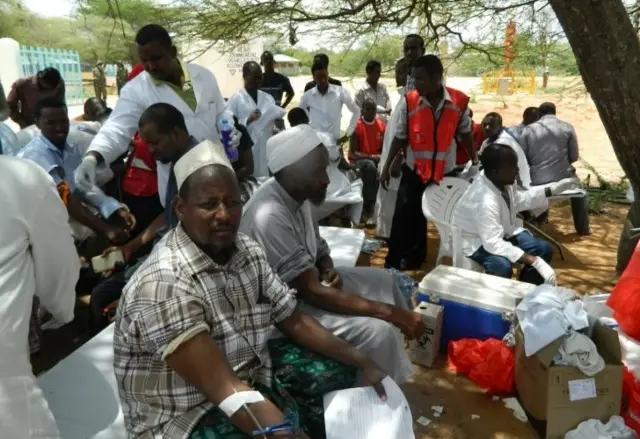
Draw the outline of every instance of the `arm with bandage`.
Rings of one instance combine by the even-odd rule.
[[[207,398],[211,402],[220,408],[229,418],[232,423],[245,433],[251,436],[253,431],[283,423],[285,417],[281,410],[271,402],[238,378],[221,351],[207,332],[201,332],[179,345],[166,359],[169,366],[188,382],[197,387]],[[210,373],[213,369],[217,373]],[[269,437],[279,437],[273,435]]]
[[[285,417],[281,410],[239,378],[226,358],[225,353],[212,338],[211,331],[212,322],[206,318],[206,308],[210,306],[197,296],[183,283],[174,279],[170,281],[149,280],[141,283],[136,296],[147,298],[133,302],[129,311],[135,316],[131,323],[136,338],[131,341],[143,351],[163,359],[179,375],[188,383],[196,387],[208,400],[226,414],[234,425],[251,437],[253,431],[282,423]]]

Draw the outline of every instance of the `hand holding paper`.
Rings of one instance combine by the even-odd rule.
[[[411,411],[402,391],[391,378],[386,377],[381,381],[387,395],[386,401],[382,401],[376,392],[372,387],[353,388],[329,393],[324,396],[326,437],[330,439],[414,439]]]

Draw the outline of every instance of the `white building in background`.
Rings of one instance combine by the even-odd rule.
[[[299,76],[300,72],[301,61],[297,59],[283,54],[274,54],[275,67],[276,71],[287,76]]]
[[[12,84],[18,79],[22,77],[22,69],[20,55],[20,46],[18,42],[9,38],[0,38],[0,81],[4,89],[5,94],[8,95],[11,89]]]
[[[222,94],[225,98],[229,98],[239,89],[243,87],[242,68],[243,64],[248,61],[253,61],[260,62],[260,57],[264,48],[264,44],[262,40],[255,40],[248,43],[235,45],[229,44],[217,44],[212,46],[211,43],[204,41],[192,42],[182,47],[181,56],[185,61],[193,63],[209,69],[216,77]]]

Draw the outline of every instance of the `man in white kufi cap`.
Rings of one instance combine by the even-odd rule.
[[[283,402],[310,390],[299,383],[310,386],[317,402],[324,393],[354,386],[354,377],[347,366],[356,367],[382,397],[385,391],[380,381],[387,375],[375,362],[330,333],[313,319],[297,308],[296,293],[274,274],[260,246],[248,237],[237,233],[242,213],[240,188],[233,168],[221,146],[205,141],[192,148],[177,161],[173,168],[178,194],[173,203],[180,222],[156,246],[125,287],[116,317],[114,333],[114,364],[128,437],[221,437],[218,433],[226,431],[225,437],[244,437],[256,430],[283,423],[286,406]],[[287,352],[304,352],[304,359],[327,364],[326,373],[309,381],[304,369],[294,367]],[[322,406],[294,408],[310,437],[318,437],[325,423],[311,423],[309,413],[321,413]],[[274,325],[287,337],[267,344]],[[285,371],[290,381],[279,380]],[[305,433],[296,437],[309,439]],[[331,368],[326,358],[333,359]],[[245,409],[250,404],[251,416]]]
[[[314,129],[308,125],[300,125],[273,136],[267,143],[268,166],[274,176],[265,183],[246,204],[239,230],[256,240],[264,247],[269,263],[280,278],[298,291],[301,309],[315,317],[320,323],[336,335],[366,353],[395,380],[400,383],[406,381],[412,374],[412,366],[404,351],[404,343],[398,328],[411,339],[422,334],[425,328],[419,315],[410,311],[393,274],[381,269],[362,267],[350,268],[334,267],[327,243],[318,235],[318,225],[312,220],[311,205],[324,202],[329,181],[326,170],[329,163],[328,153]]]

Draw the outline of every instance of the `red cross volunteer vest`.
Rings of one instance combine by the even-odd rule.
[[[438,183],[444,178],[445,162],[452,144],[460,120],[468,105],[469,99],[463,92],[450,88],[445,88],[451,97],[451,101],[445,101],[440,117],[437,121],[435,114],[430,106],[420,101],[420,94],[415,90],[408,92],[406,96],[408,119],[408,140],[415,158],[414,169],[425,184],[433,182]]]

